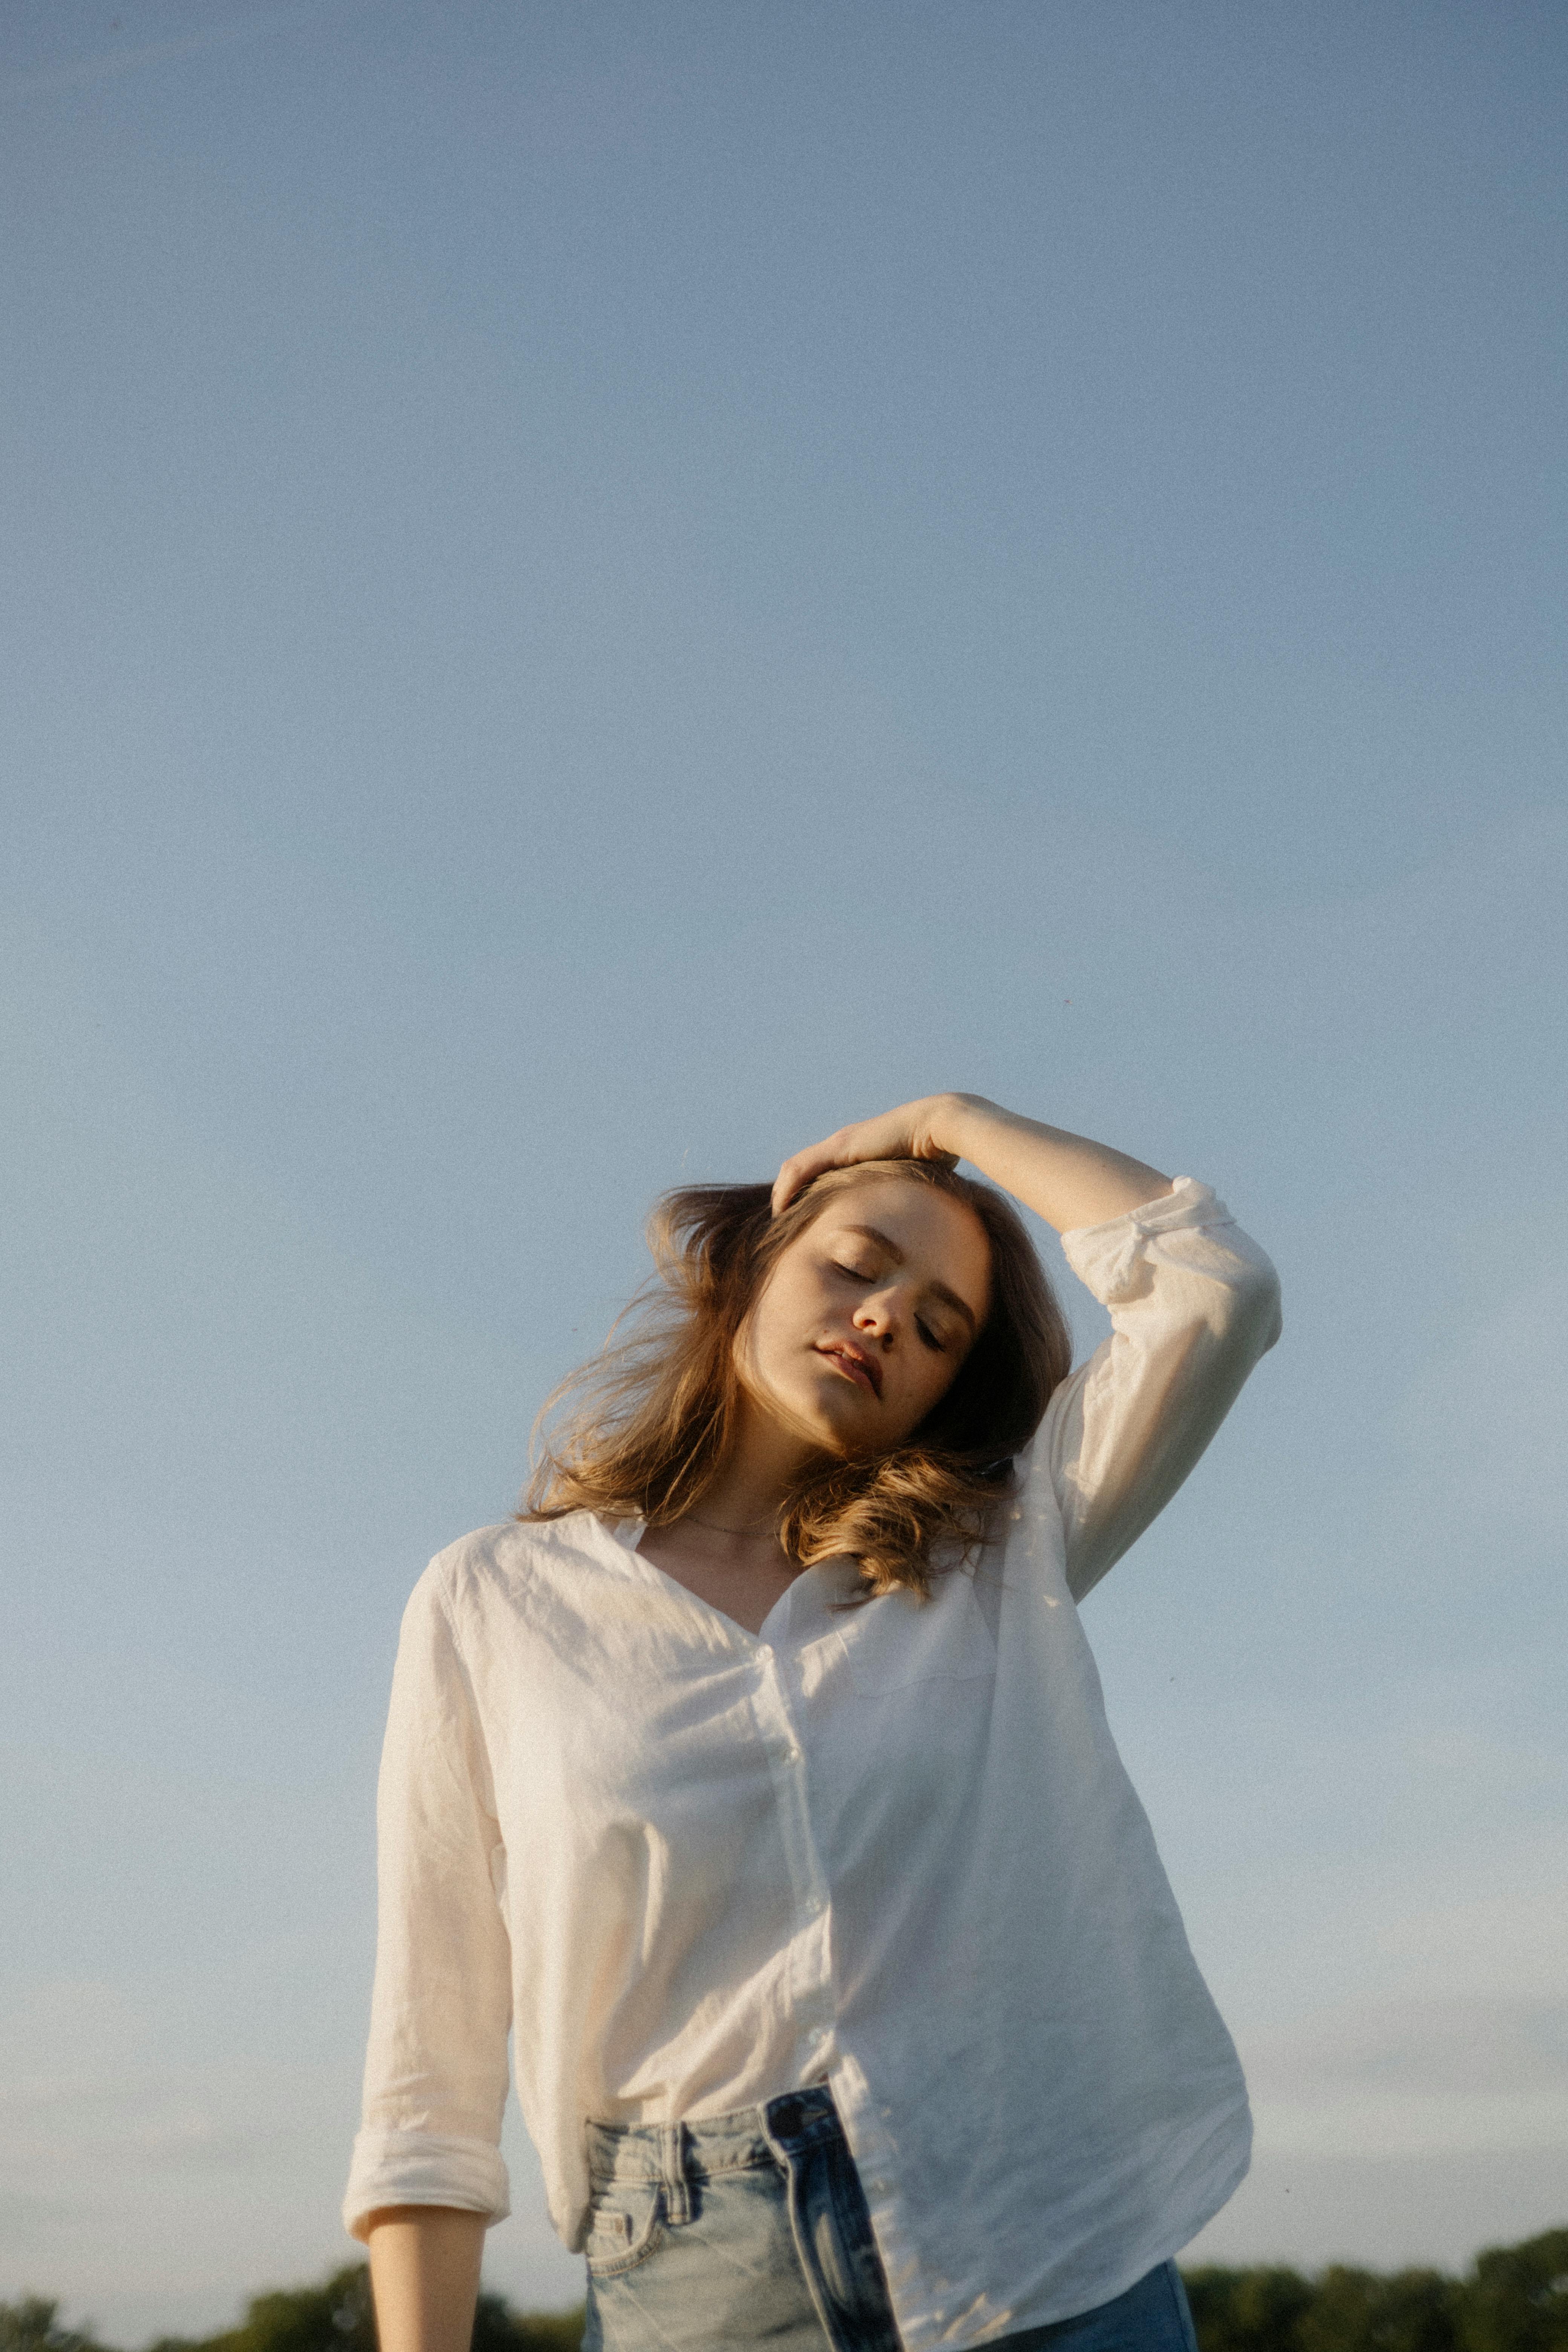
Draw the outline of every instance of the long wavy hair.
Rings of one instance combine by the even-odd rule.
[[[778,1259],[837,1193],[869,1179],[893,1176],[942,1192],[969,1206],[985,1230],[991,1252],[991,1304],[986,1319],[943,1397],[908,1439],[878,1455],[825,1458],[807,1466],[786,1498],[778,1533],[785,1552],[804,1567],[845,1554],[857,1559],[868,1596],[902,1586],[924,1597],[936,1567],[973,1560],[1012,1484],[1012,1458],[1031,1438],[1072,1357],[1068,1328],[1020,1217],[1001,1193],[933,1161],[896,1159],[835,1168],[819,1176],[775,1219],[767,1184],[691,1185],[668,1192],[656,1206],[647,1230],[658,1272],[618,1322],[603,1350],[560,1382],[539,1416],[540,1443],[520,1520],[550,1520],[585,1507],[609,1518],[669,1525],[698,1507],[723,1461],[737,1421],[736,1337]]]

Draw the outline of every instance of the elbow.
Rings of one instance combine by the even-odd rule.
[[[1274,1346],[1282,1334],[1281,1288],[1279,1275],[1271,1261],[1260,1251],[1248,1263],[1233,1286],[1229,1337],[1231,1343],[1255,1361]]]
[[[1247,1240],[1245,1249],[1226,1253],[1227,1263],[1214,1270],[1216,1279],[1205,1305],[1205,1350],[1216,1363],[1227,1364],[1238,1387],[1255,1362],[1278,1342],[1282,1331],[1281,1294],[1279,1274],[1267,1255]]]

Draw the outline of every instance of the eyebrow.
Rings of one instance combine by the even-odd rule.
[[[926,1286],[931,1295],[949,1306],[963,1318],[973,1338],[979,1328],[973,1310],[960,1296],[941,1281],[932,1281]],[[867,1238],[884,1251],[896,1265],[904,1264],[906,1254],[891,1238],[879,1229],[866,1224],[851,1223],[842,1229]]]

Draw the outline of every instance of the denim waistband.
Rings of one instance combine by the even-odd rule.
[[[763,2264],[753,2283],[761,2292],[764,2273],[784,2297],[769,2327],[796,2341],[801,2316],[787,2281],[794,2273],[831,2352],[902,2352],[864,2195],[829,2088],[819,2086],[777,2096],[756,2106],[689,2122],[647,2125],[588,2124],[587,2148],[595,2202],[626,2195],[634,2182],[653,2199],[641,2235],[597,2269],[589,2257],[589,2337],[595,2347],[642,2345],[652,2338],[634,2314],[640,2300],[657,2299],[660,2231],[670,2252],[689,2240],[700,2257],[703,2217],[724,2211],[722,2177],[749,2169],[771,2171],[794,2250],[785,2272]],[[688,2283],[700,2273],[678,2261],[678,2274]]]
[[[831,2093],[824,2087],[786,2094],[765,2103],[689,2122],[637,2125],[589,2121],[586,2135],[590,2179],[596,2189],[617,2180],[658,2181],[677,2189],[688,2180],[780,2161],[780,2156],[837,2134],[840,2128]]]
[[[690,2341],[710,2347],[780,2341],[825,2352],[903,2352],[863,2191],[829,2088],[820,2085],[716,2116],[673,2124],[588,2124],[586,2138],[595,2197],[614,2199],[615,2185],[639,2184],[647,2200],[637,2239],[596,2263],[589,2252],[587,2344],[597,2352],[667,2352],[671,2344]],[[995,2352],[1199,2352],[1179,2273],[1167,2260],[1119,2296],[1091,2310],[995,2339]],[[756,2217],[773,2195],[788,2215],[789,2263]],[[771,2167],[775,2183],[716,2185],[723,2175]],[[690,2332],[705,2294],[719,2298],[719,2320]],[[664,2271],[670,2253],[687,2243],[695,2261]],[[739,2275],[749,2301],[739,2317],[730,2301]]]

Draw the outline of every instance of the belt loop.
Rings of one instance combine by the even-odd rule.
[[[660,2158],[667,2221],[672,2225],[687,2223],[692,2217],[692,2203],[687,2174],[685,2147],[686,2127],[681,2122],[660,2126]]]

